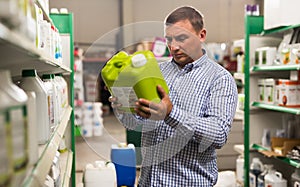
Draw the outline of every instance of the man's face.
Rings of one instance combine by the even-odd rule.
[[[194,29],[191,24],[188,20],[181,20],[183,21],[176,22],[176,23],[165,27],[165,36],[169,50],[176,62],[182,67],[183,67],[188,63],[190,63],[199,58],[203,55],[202,54],[201,42],[205,41],[206,33],[206,29],[202,29],[198,34]]]

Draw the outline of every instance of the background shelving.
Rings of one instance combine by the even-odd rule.
[[[299,167],[299,163],[285,157],[279,157],[275,156],[269,157],[262,153],[269,150],[260,145],[263,131],[263,129],[278,129],[282,128],[282,115],[286,114],[299,115],[300,113],[300,108],[295,108],[285,107],[257,102],[257,95],[258,91],[257,80],[260,78],[289,78],[292,71],[298,71],[300,67],[299,65],[284,65],[262,66],[251,66],[250,56],[250,35],[258,35],[262,37],[266,35],[274,35],[279,38],[282,37],[284,32],[290,29],[299,27],[299,25],[286,26],[268,30],[263,30],[264,16],[245,16],[245,88],[245,103],[244,107],[245,111],[244,116],[245,129],[244,142],[244,154],[245,158],[244,173],[244,186],[249,187],[249,181],[250,163],[251,157],[258,156],[262,159],[264,163],[273,164],[275,169],[282,172],[284,178],[289,180],[294,168]]]
[[[64,29],[61,29],[63,34],[68,34],[70,44],[66,46],[69,50],[70,60],[64,63],[58,61],[36,47],[35,42],[29,40],[26,36],[16,29],[11,28],[0,21],[0,51],[1,56],[0,65],[0,69],[9,70],[13,80],[17,82],[21,77],[21,73],[23,69],[35,69],[39,75],[46,74],[53,74],[62,73],[68,82],[70,105],[66,108],[62,119],[52,134],[49,140],[45,145],[39,146],[39,160],[32,166],[27,166],[26,171],[26,176],[23,181],[19,181],[17,185],[32,186],[41,186],[43,185],[53,163],[53,160],[57,152],[62,139],[66,138],[67,148],[66,152],[60,154],[61,174],[62,181],[61,186],[69,186],[71,177],[74,181],[71,184],[75,187],[75,181],[74,155],[75,151],[74,140],[74,127],[73,100],[73,81],[73,44],[73,14],[63,14],[56,17],[68,17],[67,24],[60,24],[60,28],[68,27]],[[46,8],[38,1],[34,1],[43,11],[43,15],[44,19],[54,25],[54,23],[50,17],[48,10],[46,13]],[[14,181],[14,176],[12,176]]]

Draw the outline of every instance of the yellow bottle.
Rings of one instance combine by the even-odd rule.
[[[122,110],[129,112],[133,112],[134,105],[135,101],[139,98],[143,98],[155,102],[159,103],[161,98],[157,91],[157,86],[161,85],[168,94],[169,90],[168,87],[160,70],[157,62],[152,52],[150,51],[138,51],[131,55],[128,55],[126,52],[122,51],[112,57],[107,63],[102,70],[102,77],[104,82],[112,95],[118,98],[118,102],[122,104]]]

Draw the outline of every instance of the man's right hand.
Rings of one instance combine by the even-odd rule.
[[[112,107],[114,111],[118,112],[120,114],[125,113],[123,112],[125,111],[121,110],[122,104],[118,103],[118,101],[117,97],[111,96],[110,96],[108,100],[109,100],[110,103],[111,101],[111,107]]]

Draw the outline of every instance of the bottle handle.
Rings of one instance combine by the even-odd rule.
[[[277,171],[276,170],[275,175],[281,179],[282,179],[282,173],[281,173]]]
[[[297,180],[294,184],[294,187],[300,187],[300,184]]]

